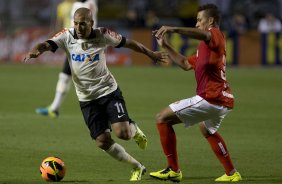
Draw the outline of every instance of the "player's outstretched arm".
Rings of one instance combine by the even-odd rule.
[[[137,52],[142,53],[146,55],[152,59],[153,60],[159,62],[167,63],[168,61],[168,54],[167,52],[157,51],[153,51],[149,49],[142,44],[134,40],[128,39],[126,39],[126,43],[125,43],[124,47],[131,49]]]
[[[209,41],[211,38],[211,33],[208,31],[204,31],[197,28],[189,27],[177,27],[163,26],[158,30],[153,31],[153,34],[158,38],[162,38],[164,37],[166,33],[176,33],[186,35],[190,37],[198,40]]]
[[[187,71],[191,69],[193,69],[192,68],[188,61],[186,57],[178,52],[174,49],[172,47],[167,41],[165,37],[164,38],[160,38],[156,37],[158,44],[162,47],[168,52],[169,56],[174,63],[175,63],[184,70]]]
[[[42,42],[44,43],[40,43],[38,44],[30,50],[24,59],[24,62],[26,62],[30,59],[32,58],[36,58],[42,54],[42,53],[46,51],[50,51],[52,49],[51,45],[47,42]]]

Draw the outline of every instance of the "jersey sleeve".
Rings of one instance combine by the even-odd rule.
[[[106,44],[114,47],[119,47],[124,41],[124,37],[122,37],[122,35],[111,30],[106,28],[101,28],[102,33],[104,37]]]
[[[211,33],[211,39],[208,43],[208,44],[211,49],[215,49],[219,47],[221,43],[221,42],[224,38],[224,37],[223,33],[220,30],[216,28],[213,28],[208,31]]]
[[[55,43],[57,46],[58,47],[64,49],[66,49],[66,47],[67,33],[68,29],[64,28],[66,29],[64,29],[56,34],[50,39],[49,40],[53,42],[53,44]],[[53,47],[52,51],[55,52],[57,48],[54,48],[53,46],[55,45],[50,45],[52,46],[52,49]]]

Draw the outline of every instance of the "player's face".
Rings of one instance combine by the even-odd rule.
[[[204,11],[200,11],[199,13],[198,11],[197,18],[196,28],[197,28],[201,30],[208,30],[209,24],[210,26],[210,22],[209,20],[205,15]]]
[[[77,35],[79,39],[86,39],[90,35],[92,28],[93,21],[88,19],[86,16],[80,15],[78,14],[74,16],[74,27]]]

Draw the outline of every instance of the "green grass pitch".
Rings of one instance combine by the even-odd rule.
[[[35,114],[35,108],[49,104],[53,98],[56,83],[60,67],[25,64],[27,65],[0,65],[0,184],[28,184],[47,183],[40,178],[39,167],[41,162],[45,157],[54,155],[63,159],[68,169],[62,183],[102,184],[106,183],[119,184],[129,183],[130,167],[126,164],[114,160],[97,148],[91,139],[82,117],[73,87],[64,102],[58,119],[51,119]],[[244,180],[240,183],[254,184],[258,183],[263,184],[282,183],[282,68],[228,68],[227,76],[236,98],[235,109],[225,119],[219,131],[225,139],[235,166],[240,172]],[[165,168],[166,162],[161,147],[154,119],[157,112],[172,102],[195,95],[195,84],[193,72],[187,72],[175,67],[111,67],[110,69],[115,76],[122,90],[127,103],[128,110],[131,117],[136,120],[147,135],[149,142],[147,151],[139,150],[134,141],[125,141],[119,140],[113,135],[114,139],[125,147],[127,151],[139,160],[146,166],[148,171],[139,183],[171,183],[150,179],[148,172]],[[214,183],[214,179],[224,172],[205,139],[201,135],[197,126],[187,129],[182,125],[176,125],[175,129],[177,136],[179,156],[179,160],[184,177],[182,183],[195,184]]]

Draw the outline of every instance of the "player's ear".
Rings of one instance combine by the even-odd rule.
[[[208,24],[210,25],[214,25],[215,23],[215,19],[213,17],[209,17],[208,20]]]

